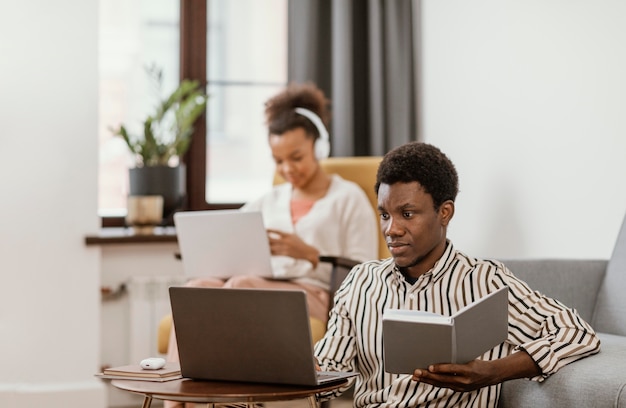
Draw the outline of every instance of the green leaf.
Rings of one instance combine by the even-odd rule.
[[[114,135],[122,137],[129,149],[136,157],[137,166],[167,165],[173,157],[179,157],[186,153],[190,146],[195,123],[202,115],[206,109],[208,97],[203,91],[198,81],[183,79],[175,90],[165,98],[159,100],[153,113],[147,116],[143,122],[143,133],[135,137],[128,134],[126,129],[122,124],[118,129],[108,128]],[[162,70],[154,64],[145,68],[159,95],[162,85]]]

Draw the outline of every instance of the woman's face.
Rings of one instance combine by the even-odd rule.
[[[314,177],[319,165],[314,154],[314,144],[313,139],[307,137],[305,130],[302,128],[297,128],[278,135],[272,134],[269,138],[269,143],[276,166],[277,171],[279,175],[291,184],[295,188],[302,188]]]

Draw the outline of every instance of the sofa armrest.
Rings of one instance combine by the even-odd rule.
[[[626,371],[622,365],[626,358],[626,337],[602,333],[597,333],[601,340],[601,350],[598,354],[581,359],[564,367],[541,383],[524,379],[510,381],[503,383],[499,407],[504,408],[548,407],[555,408],[588,407],[626,407]]]

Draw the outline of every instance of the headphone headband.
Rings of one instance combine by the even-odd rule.
[[[329,140],[328,132],[321,119],[316,113],[310,110],[305,108],[298,107],[294,109],[296,113],[306,117],[312,122],[318,131],[320,138],[324,140]]]

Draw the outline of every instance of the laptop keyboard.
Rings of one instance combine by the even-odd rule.
[[[335,374],[331,372],[317,371],[317,378],[320,379],[327,378],[331,378],[336,377],[336,374]]]

